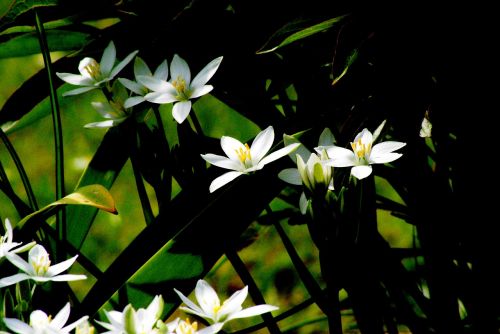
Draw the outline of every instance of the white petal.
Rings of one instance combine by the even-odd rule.
[[[224,174],[213,180],[209,188],[210,193],[211,193],[230,182],[238,177],[243,174],[242,172],[232,171]]]
[[[214,306],[220,305],[220,301],[218,296],[215,290],[204,280],[201,279],[197,281],[195,291],[195,295],[199,305],[205,314],[213,316],[214,310]]]
[[[9,254],[6,254],[6,258],[14,265],[21,270],[29,274],[33,273],[33,269],[31,265],[26,261],[16,254],[11,253],[7,253]]]
[[[354,152],[345,148],[336,146],[327,147],[327,153],[329,158],[330,158],[326,164],[331,166],[338,167],[347,167],[356,166],[357,162]],[[320,150],[315,150],[319,153],[320,153]]]
[[[100,61],[100,69],[102,74],[107,77],[110,73],[116,60],[116,49],[113,41],[110,41],[110,42],[104,51]]]
[[[52,320],[50,324],[58,329],[61,329],[67,321],[69,317],[70,311],[70,306],[69,302],[65,304],[65,305],[56,315]]]
[[[394,141],[385,141],[387,142],[382,142],[375,145],[372,148],[370,155],[380,156],[386,154],[386,153],[390,153],[403,147],[407,144],[406,143]]]
[[[273,152],[265,157],[260,161],[259,165],[264,165],[276,160],[284,156],[289,154],[299,147],[302,144],[296,143],[284,147],[274,152]]]
[[[84,316],[82,317],[76,321],[68,325],[63,328],[62,327],[62,332],[67,333],[68,333],[79,325],[85,321],[87,321],[89,317],[88,316]]]
[[[278,177],[282,180],[288,183],[295,185],[302,185],[302,179],[300,175],[299,170],[296,168],[287,168],[289,169],[285,169],[280,172],[279,171]]]
[[[206,86],[196,87],[192,90],[190,96],[188,97],[192,99],[197,98],[206,94],[213,90],[213,86],[209,85],[204,85]]]
[[[151,71],[148,66],[141,57],[137,56],[134,61],[134,76],[136,77],[140,75],[147,76],[151,76],[153,75]]]
[[[75,256],[62,262],[49,267],[50,268],[46,271],[47,276],[54,276],[68,269],[75,262],[78,255],[75,255]]]
[[[241,150],[246,150],[246,149],[245,145],[238,140],[234,138],[227,136],[222,136],[221,139],[221,146],[226,155],[232,160],[239,161],[240,161],[238,154]]]
[[[372,172],[372,168],[373,167],[364,165],[362,166],[356,166],[351,168],[351,174],[357,178],[358,179],[362,179],[368,177]]]
[[[191,76],[189,67],[185,60],[176,54],[175,54],[172,61],[170,68],[171,76],[171,81],[176,80],[180,78],[184,80],[186,84],[186,86],[190,86]]]
[[[139,95],[145,95],[148,91],[144,86],[133,81],[125,78],[118,78],[118,81],[124,86],[131,91]]]
[[[296,155],[300,155],[303,160],[307,161],[311,153],[304,145],[300,145],[297,150],[289,155],[289,156],[295,164],[297,161]],[[284,134],[283,137],[283,141],[285,146],[287,146],[293,143],[301,143],[299,140],[292,136],[291,136]]]
[[[197,305],[194,303],[188,298],[178,290],[174,288],[174,290],[176,293],[184,303],[185,304],[187,305],[190,312],[196,312],[196,314],[204,314],[203,310]]]
[[[3,320],[6,326],[11,330],[16,333],[26,334],[30,334],[35,333],[34,329],[32,327],[25,323],[17,319],[13,318],[4,318]]]
[[[251,156],[253,164],[257,165],[261,159],[265,156],[270,149],[273,143],[274,139],[274,130],[272,126],[268,126],[268,127],[259,133],[253,141],[250,149],[251,151]]]
[[[153,103],[162,104],[172,103],[173,102],[178,101],[178,99],[176,96],[166,92],[152,92],[154,93],[149,93],[144,96],[145,100],[146,100]]]
[[[142,96],[132,96],[134,97],[127,98],[124,103],[124,108],[127,109],[128,109],[145,101],[146,101],[144,97]]]
[[[97,86],[89,86],[91,87],[86,87],[78,88],[73,90],[67,91],[62,94],[62,96],[72,96],[81,94],[89,91],[98,88]]]
[[[174,104],[172,111],[173,118],[180,124],[187,118],[191,110],[191,105],[192,105],[191,101],[181,101]]]
[[[51,277],[47,277],[47,279],[38,279],[34,278],[32,279],[43,281],[69,281],[82,280],[87,278],[87,276],[85,275],[66,274],[64,275],[59,275]]]
[[[202,69],[195,77],[192,82],[191,86],[193,87],[197,87],[204,86],[215,73],[220,65],[221,62],[223,58],[222,56],[213,60]]]
[[[168,78],[168,65],[167,60],[164,60],[157,68],[154,73],[153,76],[158,79],[163,80],[167,80]]]
[[[81,75],[68,73],[62,73],[56,72],[56,75],[62,80],[70,84],[80,86],[93,86],[94,84],[94,80],[88,77],[86,77]]]
[[[242,164],[237,161],[229,159],[229,158],[219,155],[211,154],[201,154],[201,157],[208,162],[213,165],[223,168],[233,170],[241,171],[244,169],[243,168]]]
[[[242,305],[247,297],[248,293],[248,286],[245,286],[243,289],[239,290],[232,294],[230,298],[225,301],[221,307],[218,313],[218,318],[222,318],[228,315],[238,312],[242,309]]]
[[[374,164],[379,164],[388,163],[396,160],[402,156],[402,154],[398,153],[385,153],[387,154],[376,156],[370,155],[369,162],[369,163]]]
[[[117,65],[115,66],[109,75],[109,78],[112,79],[131,61],[135,56],[138,52],[138,50],[136,50],[131,53]]]
[[[123,116],[124,115],[120,114],[118,110],[114,108],[107,102],[91,102],[91,104],[96,111],[103,117],[109,119],[113,119],[118,118]]]
[[[176,95],[178,93],[175,89],[171,84],[164,80],[161,80],[157,78],[149,76],[144,76],[140,75],[136,78],[139,83],[143,85],[149,89],[154,92],[168,92],[172,94],[172,95]]]
[[[32,278],[28,275],[23,273],[18,273],[20,274],[17,274],[0,279],[0,288],[12,285],[24,280]]]
[[[244,309],[238,312],[232,314],[228,317],[226,321],[239,318],[251,317],[254,316],[273,311],[274,311],[280,308],[277,307],[272,305],[265,304],[261,304],[263,305],[259,305]]]

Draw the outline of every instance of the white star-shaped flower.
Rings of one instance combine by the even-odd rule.
[[[188,313],[193,314],[205,319],[211,324],[225,323],[230,320],[254,316],[273,311],[279,309],[276,306],[265,304],[258,305],[243,309],[242,304],[245,300],[248,294],[248,287],[246,286],[242,289],[237,291],[221,304],[218,296],[214,289],[204,280],[199,279],[195,288],[195,293],[198,305],[194,303],[179,291],[174,289],[184,303],[188,306],[179,308]]]
[[[227,169],[232,170],[213,180],[209,188],[210,193],[214,191],[233,180],[241,175],[256,171],[262,169],[265,165],[278,159],[294,151],[301,144],[297,143],[292,144],[266,155],[271,148],[274,140],[274,130],[271,125],[257,135],[253,141],[251,146],[242,143],[237,139],[227,136],[221,137],[221,147],[228,157],[212,154],[201,154],[202,158],[208,162],[216,166]]]
[[[30,250],[28,255],[29,261],[27,262],[16,254],[9,253],[5,256],[10,262],[23,271],[23,273],[20,273],[0,279],[0,288],[3,287],[12,285],[24,280],[30,279],[37,282],[58,281],[69,281],[86,279],[86,275],[76,275],[70,274],[58,275],[62,272],[66,270],[75,262],[78,255],[62,262],[51,266],[50,264],[49,255],[43,246],[39,245],[35,245]]]
[[[144,96],[146,100],[154,103],[163,104],[174,103],[172,113],[175,120],[180,124],[187,118],[190,112],[192,104],[191,100],[206,94],[213,90],[213,86],[206,84],[217,70],[223,58],[219,57],[213,60],[208,64],[191,80],[191,73],[188,65],[185,60],[176,54],[174,56],[170,66],[171,77],[169,81],[163,80],[150,76],[139,75],[137,79],[140,83],[152,91]]]
[[[91,57],[86,57],[81,60],[78,67],[80,74],[63,73],[57,72],[56,75],[65,82],[82,87],[65,92],[62,96],[67,96],[81,94],[91,90],[99,88],[107,82],[112,80],[133,58],[138,52],[138,50],[132,52],[120,62],[116,64],[116,49],[112,40],[105,49],[99,63]]]

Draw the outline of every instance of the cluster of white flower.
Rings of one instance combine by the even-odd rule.
[[[208,63],[191,81],[191,74],[190,69],[186,61],[176,54],[173,58],[170,67],[170,80],[168,80],[169,71],[167,61],[162,61],[153,74],[141,57],[136,57],[138,50],[132,52],[121,61],[117,63],[115,46],[112,40],[104,51],[100,61],[87,57],[81,60],[78,67],[80,74],[64,73],[57,72],[56,75],[65,82],[81,87],[66,92],[62,95],[67,96],[78,95],[96,89],[105,89],[112,94],[112,100],[104,103],[100,102],[92,103],[93,107],[107,120],[88,124],[85,127],[94,127],[107,128],[119,124],[134,114],[132,108],[145,101],[158,104],[166,104],[173,103],[172,115],[178,123],[182,123],[188,116],[191,110],[192,100],[210,92],[214,87],[206,84],[217,70],[223,58],[219,57]],[[135,56],[134,69],[135,81],[125,78],[119,78],[112,85],[111,82],[126,65],[131,62]]]
[[[184,311],[204,319],[210,324],[198,331],[198,323],[177,318],[167,323],[161,320],[164,306],[163,298],[159,295],[155,296],[147,308],[136,309],[130,304],[125,307],[122,312],[113,310],[104,312],[108,321],[95,321],[106,330],[101,334],[211,334],[219,332],[226,322],[235,319],[254,316],[279,309],[278,307],[266,304],[254,306],[244,309],[242,305],[248,294],[248,287],[238,290],[228,299],[221,304],[220,300],[215,290],[205,281],[200,279],[197,283],[195,293],[199,306],[190,300],[177,289],[173,289],[188,307],[179,307]],[[47,252],[44,246],[31,242],[23,246],[21,242],[13,242],[13,229],[10,221],[5,219],[5,235],[0,237],[0,262],[6,259],[22,272],[0,279],[0,288],[4,288],[18,283],[24,280],[32,280],[39,284],[49,281],[70,281],[86,279],[86,275],[62,274],[77,260],[77,255],[52,266]],[[75,334],[95,334],[95,329],[89,322],[87,315],[70,324],[66,325],[70,312],[70,306],[68,302],[53,318],[41,310],[34,310],[29,317],[29,324],[15,318],[6,317],[0,318],[0,329],[2,324],[14,333],[23,334],[68,334],[75,329]],[[29,250],[27,262],[16,254]],[[1,330],[0,334],[10,334]]]

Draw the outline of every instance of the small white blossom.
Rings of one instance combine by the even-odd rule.
[[[145,101],[145,95],[151,91],[137,79],[141,76],[165,81],[168,79],[168,65],[165,59],[156,69],[153,74],[150,69],[146,63],[140,57],[136,57],[134,61],[134,71],[135,81],[125,78],[117,78],[122,84],[136,95],[130,97],[124,101],[124,107],[129,108],[141,103]]]
[[[385,122],[385,120],[377,129],[373,135],[370,131],[365,128],[357,135],[351,145],[352,150],[340,147],[334,145],[330,146],[321,146],[314,149],[319,152],[325,148],[330,159],[324,163],[329,166],[338,167],[351,167],[351,174],[358,179],[362,179],[368,177],[372,172],[372,164],[382,164],[391,162],[401,157],[401,153],[394,153],[394,151],[404,147],[406,143],[394,141],[389,141],[383,142],[373,145]]]
[[[23,244],[20,242],[13,242],[13,231],[12,226],[9,219],[5,219],[5,224],[4,222],[5,230],[5,235],[0,237],[0,261],[8,254],[13,253],[18,253],[26,251],[35,245],[35,242],[31,242],[21,247],[17,247]]]
[[[117,125],[121,123],[127,119],[132,115],[131,110],[125,107],[124,103],[128,97],[128,93],[125,87],[119,82],[115,81],[112,87],[112,101],[100,102],[93,101],[91,104],[94,108],[102,117],[107,120],[104,121],[89,123],[84,126],[86,128],[109,128]]]
[[[67,96],[81,94],[94,89],[100,88],[104,84],[113,79],[133,58],[138,52],[138,50],[132,52],[120,62],[116,65],[116,49],[112,40],[105,49],[99,63],[91,57],[86,57],[80,61],[78,69],[79,69],[80,74],[63,73],[57,72],[56,75],[65,82],[78,86],[83,86],[79,88],[65,92],[62,96]]]
[[[237,139],[227,136],[221,137],[221,147],[228,157],[212,154],[202,154],[201,157],[208,162],[216,166],[227,169],[232,170],[213,180],[209,188],[210,193],[214,191],[233,180],[241,175],[256,171],[262,169],[265,165],[278,159],[294,151],[301,144],[297,143],[292,144],[266,155],[271,148],[274,140],[274,130],[271,125],[257,135],[253,141],[251,146],[242,143]]]
[[[65,326],[70,314],[70,305],[68,302],[53,318],[40,310],[36,310],[31,313],[29,324],[27,324],[15,318],[4,318],[3,321],[8,328],[18,334],[67,334],[79,325],[87,320],[89,316],[85,316],[72,323]]]
[[[223,57],[219,57],[215,59],[208,64],[191,80],[191,73],[188,65],[185,60],[176,54],[173,58],[170,67],[171,79],[167,81],[151,76],[138,75],[137,79],[140,83],[152,91],[144,96],[146,100],[154,103],[163,104],[174,103],[172,113],[175,120],[180,124],[187,118],[190,112],[192,104],[191,100],[206,94],[213,90],[213,86],[206,84],[218,69]]]
[[[6,255],[6,257],[10,262],[23,271],[23,273],[20,273],[0,279],[0,288],[3,287],[12,285],[24,280],[30,279],[37,282],[58,281],[71,281],[75,280],[86,279],[86,275],[76,275],[70,274],[58,275],[62,272],[66,270],[75,262],[78,255],[75,256],[58,264],[50,265],[49,255],[43,246],[39,245],[35,245],[30,249],[28,257],[29,261],[27,262],[16,254],[11,253]]]
[[[279,309],[276,306],[265,304],[258,305],[243,309],[242,305],[248,294],[248,287],[246,286],[242,289],[237,291],[221,304],[218,296],[214,289],[205,281],[200,279],[197,283],[195,290],[195,294],[198,304],[194,303],[179,291],[175,289],[174,290],[188,307],[179,307],[186,312],[196,315],[205,319],[211,324],[225,323],[230,320],[254,316],[273,311]]]

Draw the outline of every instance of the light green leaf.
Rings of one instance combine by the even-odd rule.
[[[49,204],[41,209],[34,212],[23,218],[17,225],[21,228],[31,219],[36,216],[47,215],[52,212],[54,208],[63,205],[78,205],[91,206],[117,215],[117,213],[114,200],[106,188],[97,184],[80,187],[78,190],[56,201]]]
[[[58,4],[58,0],[2,0],[0,3],[0,28],[11,23],[15,22],[16,18],[21,15],[35,8],[39,7],[43,7],[54,6]]]
[[[260,50],[255,53],[262,54],[272,52],[277,49],[299,40],[329,29],[334,26],[345,18],[349,16],[348,14],[340,16],[322,22],[306,28],[292,34],[287,37],[274,47],[270,47],[271,41],[275,40],[286,34],[291,31],[290,25],[286,25],[273,35],[270,39]]]
[[[0,58],[20,57],[40,53],[40,46],[37,34],[35,33],[28,33],[9,39],[5,42],[0,44]],[[88,43],[89,34],[74,31],[56,30],[48,30],[46,33],[49,51],[72,51],[80,49]]]

